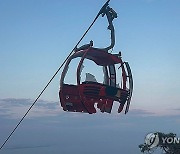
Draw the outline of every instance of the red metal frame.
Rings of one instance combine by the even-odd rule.
[[[68,59],[61,76],[60,85],[60,89],[59,94],[61,105],[62,106],[64,111],[79,112],[96,113],[95,104],[96,102],[97,104],[97,108],[99,108],[102,112],[106,112],[111,113],[112,105],[113,107],[113,102],[116,101],[120,103],[120,108],[119,106],[118,112],[122,111],[125,104],[129,97],[129,90],[126,86],[127,78],[128,77],[125,69],[124,64],[120,56],[111,54],[106,52],[103,50],[90,47],[87,49],[75,52],[72,56]],[[107,83],[108,84],[103,84],[95,82],[84,82],[80,83],[80,70],[83,63],[84,59],[88,59],[94,61],[97,65],[105,67],[106,71],[105,75],[109,79]],[[72,59],[77,58],[77,57],[81,57],[81,59],[77,68],[77,83],[78,84],[74,85],[65,84],[64,81],[65,76],[69,65]],[[114,66],[115,64],[119,64],[121,65],[122,75],[122,87],[118,88],[115,86],[110,85],[112,79],[115,83],[116,86],[116,71]],[[110,67],[114,69],[115,70],[115,74],[111,74],[111,72]],[[107,71],[109,68],[109,76]]]

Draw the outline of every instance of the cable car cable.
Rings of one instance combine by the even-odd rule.
[[[7,138],[3,143],[0,148],[0,150],[1,150],[13,134],[17,129],[22,122],[28,114],[32,108],[44,92],[55,77],[61,69],[68,59],[72,54],[80,43],[85,36],[94,24],[97,19],[98,19],[99,15],[101,15],[106,7],[107,7],[110,0],[108,0],[103,6],[100,10],[97,15],[94,19],[93,21],[85,32],[75,46],[69,54],[64,61],[60,66],[57,71],[56,71],[52,77],[41,92],[40,93],[33,103],[29,108],[27,111],[15,127]]]

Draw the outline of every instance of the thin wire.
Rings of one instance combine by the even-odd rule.
[[[99,12],[91,24],[82,36],[75,46],[69,54],[64,61],[60,66],[57,71],[56,71],[52,77],[41,92],[40,93],[33,103],[29,108],[27,111],[16,126],[15,127],[13,130],[1,146],[0,149],[1,150],[13,134],[19,126],[30,111],[35,104],[46,89],[58,73],[63,66],[74,51],[77,47],[88,32],[95,22],[99,16],[100,14],[100,12]]]

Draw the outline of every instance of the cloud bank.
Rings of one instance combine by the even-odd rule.
[[[34,100],[30,99],[24,99],[20,98],[20,99],[11,98],[8,98],[4,99],[0,99],[0,114],[1,118],[16,119],[20,119],[26,112],[32,104]],[[59,102],[47,101],[43,100],[39,100],[33,107],[29,113],[27,117],[27,118],[46,117],[58,116],[58,115],[67,113],[68,112],[64,112],[61,107]],[[180,115],[180,110],[179,108],[175,109],[164,110],[158,109],[155,106],[154,109],[148,110],[145,109],[131,108],[128,114],[130,116],[145,116],[143,117],[150,116],[163,116]],[[115,118],[118,114],[119,117],[119,115],[116,110],[118,108],[116,102],[111,113]],[[71,113],[72,116],[81,116],[81,114],[77,113]],[[96,114],[102,114],[97,110],[98,113]],[[124,113],[120,113],[121,115]]]
[[[0,99],[0,115],[5,117],[7,118],[14,119],[18,119],[21,117],[22,117],[32,104],[33,102],[33,100],[29,99],[22,99],[9,98],[5,99]],[[28,115],[28,118],[42,117],[47,116],[55,116],[61,113],[60,107],[58,102],[53,102],[49,101],[39,100],[31,110]]]

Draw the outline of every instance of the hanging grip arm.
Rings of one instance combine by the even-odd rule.
[[[108,47],[102,48],[96,48],[99,49],[104,50],[108,52],[108,50],[112,49],[114,47],[115,43],[115,32],[114,28],[113,23],[114,18],[117,18],[117,14],[113,9],[109,7],[109,4],[110,0],[108,0],[103,6],[100,10],[95,19],[97,19],[101,14],[103,18],[106,15],[108,22],[109,23],[108,28],[111,32],[111,43]],[[78,48],[77,46],[74,48],[76,53],[78,51],[80,50],[83,50],[89,48],[91,46],[93,46],[93,42],[91,40],[89,44],[86,44]]]
[[[107,47],[102,49],[107,51],[113,48],[115,44],[115,35],[113,23],[113,19],[116,18],[117,18],[117,14],[113,9],[108,6],[108,2],[111,0],[108,0],[102,8],[99,13],[103,15],[101,16],[104,17],[106,15],[108,22],[109,23],[108,28],[111,32],[111,44]]]

